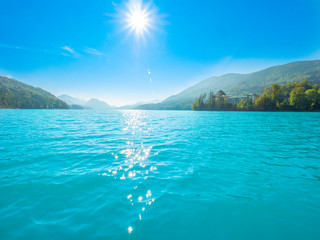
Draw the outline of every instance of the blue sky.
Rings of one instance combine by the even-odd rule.
[[[297,60],[320,59],[320,1],[316,0],[264,1],[240,0],[205,0],[192,1],[164,0],[144,1],[142,6],[147,6],[152,16],[152,26],[139,39],[125,27],[123,12],[126,12],[126,1],[88,0],[0,0],[0,75],[11,76],[18,80],[43,88],[57,95],[66,94],[87,99],[94,97],[104,100],[113,105],[122,105],[146,100],[163,99],[209,76],[232,72],[250,72],[274,65]]]

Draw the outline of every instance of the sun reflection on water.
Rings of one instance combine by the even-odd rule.
[[[127,139],[123,148],[118,150],[118,152],[112,153],[114,160],[105,172],[98,174],[105,177],[109,177],[122,182],[135,182],[134,187],[130,189],[124,197],[129,205],[133,207],[133,211],[138,212],[136,219],[132,219],[132,222],[138,221],[142,221],[143,214],[145,214],[146,208],[151,206],[155,202],[156,198],[152,197],[152,192],[147,181],[149,176],[153,176],[158,173],[158,168],[148,159],[152,156],[156,156],[158,154],[152,152],[153,146],[149,143],[145,144],[143,141],[144,137],[150,135],[152,128],[146,124],[146,113],[142,111],[123,111],[122,114],[123,115],[121,132]],[[133,230],[132,226],[127,227],[130,234]]]

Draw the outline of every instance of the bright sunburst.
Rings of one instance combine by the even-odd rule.
[[[139,39],[144,33],[148,33],[151,26],[151,22],[152,20],[151,16],[151,12],[148,8],[148,6],[143,6],[142,1],[138,0],[131,0],[127,5],[128,12],[126,12],[125,16],[126,28],[130,29],[130,32],[134,32],[135,36]]]

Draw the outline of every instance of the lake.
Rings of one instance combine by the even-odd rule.
[[[70,110],[0,110],[0,239],[255,239],[320,239],[320,113],[223,112],[161,111],[110,111]]]

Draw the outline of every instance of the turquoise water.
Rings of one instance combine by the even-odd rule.
[[[0,110],[0,239],[255,239],[320,239],[320,113],[197,112],[153,111],[90,111],[56,110]]]

